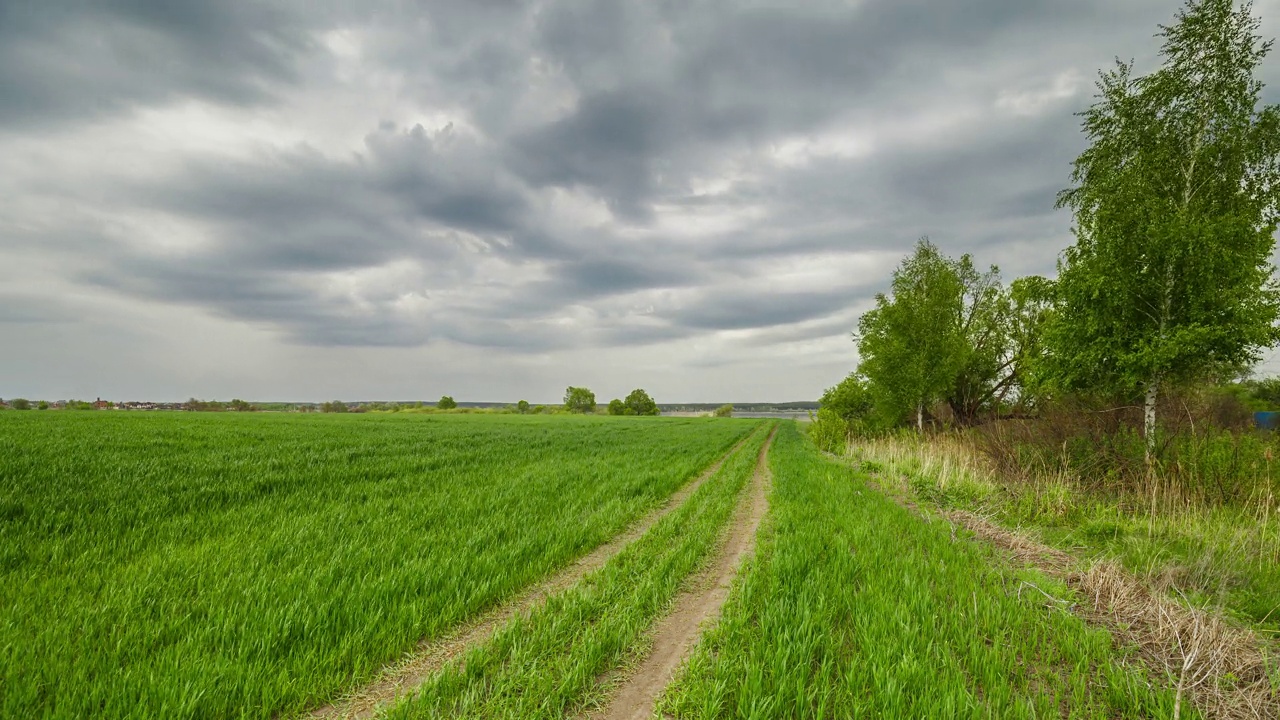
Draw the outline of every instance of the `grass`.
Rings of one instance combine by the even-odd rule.
[[[0,717],[269,717],[299,711],[356,686],[403,652],[502,601],[608,539],[659,502],[745,435],[756,423],[729,420],[479,416],[321,416],[14,412],[0,422]]]
[[[860,440],[850,446],[849,455],[919,501],[945,508],[968,510],[991,518],[1003,526],[1029,532],[1038,540],[1091,560],[1110,559],[1159,587],[1167,587],[1185,595],[1194,605],[1215,607],[1273,637],[1280,637],[1280,509],[1273,501],[1238,505],[1208,505],[1188,500],[1169,483],[1153,483],[1141,494],[1119,494],[1090,489],[1067,473],[1016,480],[1000,474],[963,437],[943,436],[926,440],[904,435]]]
[[[479,647],[429,681],[413,699],[394,708],[388,718],[558,718],[600,702],[605,691],[598,679],[634,658],[644,641],[645,633],[670,606],[684,581],[708,559],[751,477],[767,432],[767,423],[680,507],[582,582],[499,631],[488,645]]]
[[[661,702],[660,710],[677,718],[808,718],[863,717],[908,718],[1171,717],[1173,691],[1150,686],[1125,649],[1114,646],[1108,633],[1090,628],[1045,596],[1068,597],[1066,587],[1036,572],[1011,569],[981,545],[955,539],[948,523],[926,520],[871,489],[848,464],[821,455],[790,422],[779,431],[770,462],[774,477],[771,514],[759,552],[735,585],[720,622],[703,640]]]

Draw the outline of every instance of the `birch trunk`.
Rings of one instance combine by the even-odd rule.
[[[923,434],[923,404],[918,402],[917,407],[917,423],[918,433]]]
[[[1156,412],[1156,406],[1158,385],[1156,381],[1152,380],[1147,387],[1144,404],[1144,424],[1145,458],[1146,464],[1150,468],[1152,464],[1155,441],[1156,423],[1157,419]]]

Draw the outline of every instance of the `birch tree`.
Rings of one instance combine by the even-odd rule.
[[[891,295],[876,295],[876,307],[862,316],[856,338],[861,358],[859,373],[868,379],[877,413],[893,422],[913,411],[918,431],[923,431],[925,407],[942,398],[951,385],[964,359],[960,319],[963,309],[964,287],[953,263],[939,253],[937,248],[926,238],[920,240],[914,252],[894,271]]]
[[[1173,25],[1160,27],[1162,67],[1147,76],[1135,77],[1132,63],[1122,63],[1100,75],[1095,103],[1081,115],[1091,146],[1075,161],[1071,188],[1059,194],[1059,206],[1073,209],[1077,242],[1060,257],[1056,313],[1046,335],[1057,381],[1066,388],[1095,390],[1142,400],[1149,461],[1157,427],[1157,400],[1162,387],[1257,361],[1259,351],[1280,339],[1275,326],[1280,304],[1270,262],[1280,203],[1280,113],[1275,106],[1258,107],[1262,85],[1254,75],[1272,45],[1261,40],[1250,2],[1237,9],[1232,0],[1192,0],[1179,12]]]

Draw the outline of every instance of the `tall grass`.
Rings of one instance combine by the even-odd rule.
[[[1241,436],[1224,440],[1213,435],[1200,446],[1184,447],[1182,477],[1161,471],[1118,480],[1080,475],[1069,462],[1053,462],[1025,469],[992,457],[990,429],[979,433],[950,433],[922,438],[912,433],[851,440],[847,454],[885,482],[919,500],[943,507],[969,510],[993,518],[1008,527],[1021,528],[1050,543],[1093,559],[1110,558],[1157,585],[1181,592],[1197,603],[1214,605],[1269,632],[1280,632],[1280,509],[1266,482],[1270,470],[1264,467],[1244,482],[1253,490],[1226,504],[1218,493],[1201,491],[1218,485],[1212,481],[1189,484],[1184,475],[1198,472],[1203,481],[1237,462],[1226,458],[1224,448],[1247,448],[1263,461],[1266,439]],[[1186,458],[1197,452],[1195,465]]]
[[[719,625],[707,635],[662,701],[660,710],[678,718],[907,718],[1170,717],[1174,694],[1167,688],[1152,687],[1105,632],[1090,629],[1048,597],[1065,597],[1066,589],[1043,575],[1005,567],[977,545],[956,539],[948,522],[924,519],[870,488],[850,466],[821,454],[789,423],[778,434],[770,462],[774,477],[771,519],[758,554],[736,582]],[[962,471],[951,468],[957,484]]]
[[[600,544],[657,504],[756,425],[734,420],[649,420],[499,416],[283,415],[6,413],[0,426],[0,717],[273,717],[317,704],[359,684],[423,638],[433,637],[492,606]]]

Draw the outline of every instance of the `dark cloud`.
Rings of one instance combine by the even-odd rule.
[[[0,154],[0,192],[0,241],[20,250],[25,274],[47,273],[68,287],[203,312],[311,348],[477,347],[523,361],[556,353],[619,351],[667,363],[671,347],[697,347],[683,368],[732,368],[742,347],[760,355],[828,343],[811,365],[826,372],[847,362],[851,325],[919,236],[930,235],[945,251],[1028,272],[1051,272],[1069,222],[1052,204],[1084,142],[1074,113],[1087,104],[1095,71],[1117,55],[1149,61],[1156,47],[1151,35],[1176,9],[1163,0],[1125,2],[1026,0],[743,3],[729,0],[326,2],[71,1],[0,2]],[[132,114],[197,100],[254,130],[221,146],[207,138],[227,128],[130,128]],[[0,297],[0,323],[26,327],[63,318],[37,295]],[[96,153],[104,118],[117,134],[110,157]],[[820,389],[839,377],[805,380]]]
[[[129,112],[137,107],[187,97],[202,97],[239,106],[268,102],[280,88],[300,81],[302,65],[315,53],[313,20],[319,19],[302,4],[272,4],[240,0],[169,2],[161,0],[52,0],[40,3],[17,0],[0,3],[0,124],[40,128],[103,115]]]

